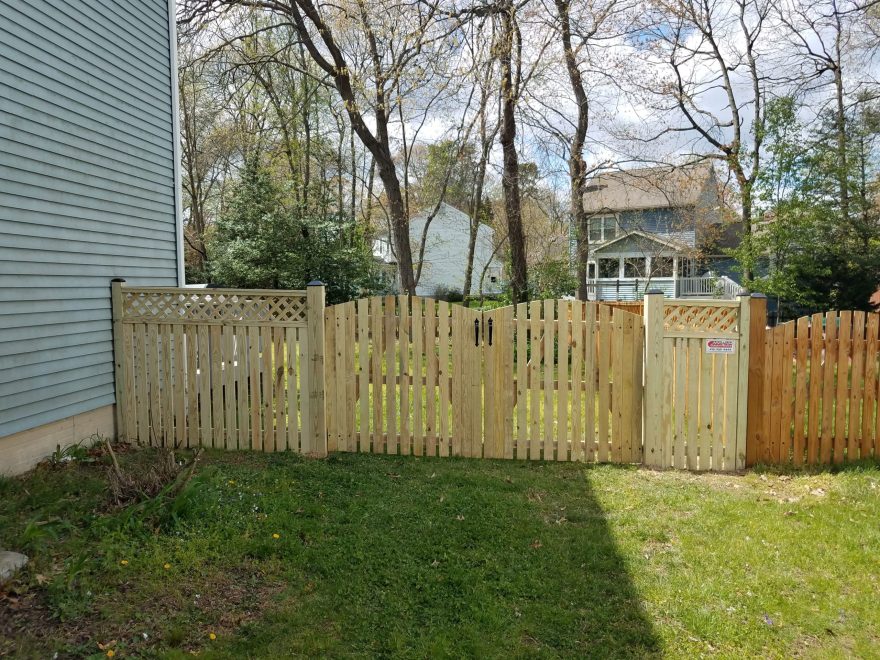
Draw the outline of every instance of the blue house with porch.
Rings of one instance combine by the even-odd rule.
[[[721,255],[723,248],[735,245],[736,227],[725,222],[718,180],[710,164],[678,167],[661,166],[603,173],[592,178],[586,188],[583,204],[589,215],[589,256],[587,278],[589,297],[594,300],[639,300],[647,289],[661,289],[668,298],[709,297],[733,298],[741,289],[732,275],[732,259]]]

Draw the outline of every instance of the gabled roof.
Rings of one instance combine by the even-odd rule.
[[[672,238],[662,237],[658,235],[636,230],[627,233],[603,244],[595,249],[593,253],[598,254],[604,251],[613,252],[618,252],[613,248],[619,248],[621,243],[635,239],[640,239],[645,242],[651,242],[676,251],[685,251],[690,250],[689,246]]]
[[[696,205],[708,185],[715,185],[714,171],[708,163],[677,167],[664,166],[634,169],[601,174],[589,179],[583,201],[585,210],[590,213],[599,213],[603,211],[616,211],[687,207]]]

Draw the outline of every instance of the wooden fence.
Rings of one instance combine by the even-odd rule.
[[[641,417],[643,324],[640,316],[593,303],[545,300],[482,312],[421,297],[385,296],[330,306],[326,311],[328,450],[440,456],[638,462],[641,458]]]
[[[748,464],[763,463],[823,464],[857,460],[877,455],[880,417],[877,410],[880,369],[878,358],[880,351],[880,315],[855,311],[830,312],[804,317],[765,330],[759,321],[761,336],[754,343],[753,369],[750,375],[750,403]]]
[[[165,446],[197,446],[274,451],[289,449],[304,453],[323,452],[323,377],[322,352],[313,349],[323,346],[323,287],[310,287],[308,291],[270,291],[217,289],[131,288],[115,282],[112,291],[116,376],[117,423],[120,437],[143,444]]]
[[[592,461],[641,462],[655,467],[729,471],[760,463],[826,464],[875,457],[880,447],[880,315],[860,312],[826,312],[766,329],[766,299],[756,295],[735,301],[675,301],[650,293],[635,315],[627,307],[549,299],[484,312],[421,297],[385,296],[325,307],[323,285],[310,286],[307,291],[274,291],[127,287],[116,281],[112,288],[117,426],[122,439],[149,445],[213,447],[326,455],[327,450],[443,456]]]

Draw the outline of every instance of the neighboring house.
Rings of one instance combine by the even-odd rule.
[[[661,289],[667,297],[734,297],[740,288],[729,275],[729,259],[713,259],[720,247],[731,244],[732,231],[724,225],[718,182],[709,164],[679,168],[655,167],[600,174],[589,181],[582,203],[590,216],[589,235],[588,289],[591,299],[631,300],[641,298],[647,289]]]
[[[183,282],[179,218],[174,0],[0,0],[0,237],[0,473],[21,472],[55,449],[97,434],[114,436],[114,372],[111,333],[110,280],[119,277],[138,285],[176,285]]]
[[[432,296],[440,289],[453,290],[464,293],[464,276],[467,260],[470,226],[470,219],[467,214],[443,202],[438,211],[429,224],[425,244],[421,275],[416,290],[417,295]],[[502,292],[502,263],[494,254],[495,241],[493,228],[481,223],[478,228],[474,255],[471,294],[478,294],[480,290],[480,279],[484,272],[482,289],[483,293],[493,294]],[[389,236],[385,233],[374,240],[373,252],[375,257],[396,280],[396,261]],[[420,246],[429,212],[422,212],[410,219],[410,240],[412,248],[414,267],[418,268]]]

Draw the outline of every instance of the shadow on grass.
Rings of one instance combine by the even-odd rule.
[[[424,657],[649,657],[659,655],[659,644],[630,575],[626,559],[615,542],[609,520],[590,484],[601,475],[581,466],[504,461],[341,455],[305,466],[313,476],[296,480],[307,490],[320,489],[320,502],[302,506],[298,519],[285,515],[288,528],[282,534],[309,540],[286,556],[295,568],[295,582],[308,585],[308,593],[290,593],[289,604],[251,628],[233,644],[232,652],[341,656]],[[269,482],[277,479],[272,465],[262,476]],[[299,500],[308,493],[289,493]]]
[[[580,497],[571,497],[565,510],[566,525],[573,527],[576,532],[565,535],[565,552],[580,561],[581,573],[571,589],[571,606],[577,607],[581,613],[582,634],[579,641],[585,657],[660,657],[661,646],[632,578],[627,560],[615,541],[609,520],[621,512],[605,511],[594,491],[593,482],[602,478],[602,473],[593,467],[580,470],[582,492]],[[633,469],[623,466],[610,466],[603,469]]]

